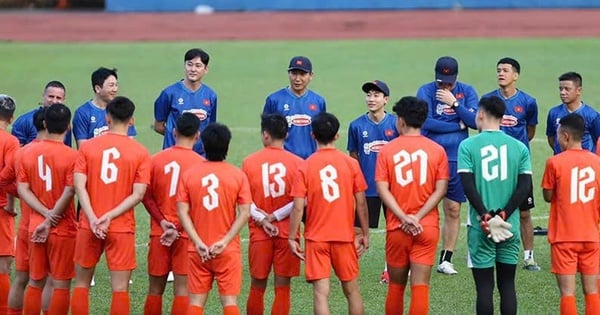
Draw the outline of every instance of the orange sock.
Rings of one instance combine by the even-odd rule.
[[[161,315],[162,313],[162,295],[154,295],[148,294],[145,301],[144,308],[144,315]]]
[[[600,314],[600,295],[596,293],[597,294],[591,294],[585,295],[585,314],[587,315]]]
[[[390,282],[388,287],[388,291],[385,304],[385,310],[387,315],[396,314],[398,313],[398,310],[404,310],[404,301],[405,285],[401,285],[391,282]]]
[[[8,308],[8,310],[7,315],[21,315],[23,314],[23,310],[21,309]]]
[[[290,313],[291,302],[290,293],[290,286],[280,286],[275,288],[275,295],[273,304],[271,312],[272,315],[286,315]]]
[[[68,288],[54,288],[52,295],[48,312],[48,314],[59,315],[67,315],[69,310],[70,298],[70,293]]]
[[[240,313],[239,309],[237,305],[226,305],[228,306],[224,306],[223,309],[224,315],[240,315]]]
[[[23,310],[25,315],[38,315],[41,313],[42,303],[41,299],[42,297],[42,289],[29,285],[28,285],[25,291],[23,304],[24,308]]]
[[[429,285],[412,285],[411,288],[411,301],[409,309],[409,315],[419,315],[428,313],[429,305]]]
[[[562,296],[560,300],[560,314],[563,315],[578,315],[577,310],[576,301],[574,296]]]
[[[110,315],[117,315],[130,314],[130,300],[128,291],[113,291],[112,295],[112,299],[110,311]]]
[[[202,306],[196,305],[192,305],[190,304],[188,308],[188,310],[187,315],[203,315],[204,313],[204,309]]]
[[[247,302],[247,308],[246,315],[262,315],[264,312],[264,297],[265,289],[256,287],[251,285],[250,291]]]
[[[0,276],[0,315],[7,314],[8,310],[8,297],[10,289],[10,278],[9,274],[1,273]]]
[[[186,315],[189,305],[189,297],[184,295],[176,295],[174,298],[171,309],[171,315]]]
[[[71,315],[89,315],[89,289],[84,287],[75,287],[72,294],[71,301],[72,301],[71,306]]]

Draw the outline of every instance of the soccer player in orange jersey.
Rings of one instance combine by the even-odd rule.
[[[134,207],[142,200],[150,180],[150,157],[146,148],[127,135],[128,127],[134,124],[133,114],[135,107],[132,101],[125,97],[116,97],[107,104],[108,132],[98,137],[89,140],[81,145],[74,171],[74,187],[84,215],[80,217],[74,258],[76,271],[76,279],[71,301],[71,311],[73,315],[89,314],[89,286],[96,265],[102,253],[106,251],[106,258],[110,276],[112,295],[110,314],[130,314],[130,303],[128,291],[131,272],[136,268]]]
[[[562,152],[552,157],[547,160],[542,183],[544,200],[551,204],[548,226],[548,237],[551,247],[551,268],[556,277],[561,295],[560,306],[560,313],[564,315],[578,315],[575,295],[576,289],[576,274],[581,272],[581,279],[585,300],[585,314],[600,314],[600,299],[598,293],[597,276],[599,272],[600,256],[599,238],[600,208],[600,200],[597,195],[600,191],[600,157],[582,149],[582,138],[586,127],[584,118],[574,112],[561,118],[557,133],[557,139]]]
[[[250,212],[253,219],[249,222],[250,238],[248,253],[249,265],[252,281],[247,302],[247,315],[264,314],[264,295],[271,267],[274,269],[274,278],[275,296],[271,311],[271,315],[290,314],[290,287],[291,277],[298,276],[300,268],[300,261],[289,249],[287,241],[289,234],[289,216],[293,199],[290,194],[294,176],[303,160],[296,155],[284,149],[284,143],[288,130],[288,124],[284,116],[277,114],[263,114],[261,121],[261,125],[263,149],[248,156],[242,163],[242,169],[248,177],[256,210]]]
[[[201,135],[207,161],[190,169],[182,175],[177,193],[177,208],[181,224],[189,237],[188,255],[189,259],[188,286],[190,301],[189,314],[200,315],[204,313],[204,308],[213,280],[217,281],[224,315],[235,315],[240,314],[236,299],[240,292],[242,281],[242,263],[239,233],[248,220],[252,198],[247,177],[241,170],[225,161],[232,133],[224,124],[212,123],[205,128]]]
[[[44,122],[47,128],[46,139],[33,144],[22,157],[17,173],[19,197],[31,208],[29,227],[31,242],[29,247],[30,261],[30,277],[24,300],[24,314],[40,315],[42,307],[42,291],[49,273],[52,277],[54,290],[49,310],[53,314],[67,314],[69,309],[69,291],[71,280],[74,276],[73,258],[75,247],[76,225],[74,205],[73,169],[77,155],[76,151],[64,145],[63,141],[70,125],[71,111],[63,104],[57,103],[48,107],[45,113]]]
[[[10,289],[10,271],[14,253],[15,219],[16,213],[6,194],[0,192],[0,315],[6,315],[8,307],[7,302]],[[14,99],[8,95],[0,94],[0,168],[4,168],[8,161],[12,160],[12,155],[19,147],[19,141],[7,131],[8,127],[13,120],[13,116],[16,106]]]
[[[21,213],[17,233],[15,251],[15,272],[8,298],[8,315],[21,315],[22,313],[24,292],[29,280],[29,243],[30,239],[28,230],[29,224],[30,209],[24,201],[20,199],[20,207]],[[46,134],[46,130],[43,124],[45,111],[46,107],[41,107],[33,113],[33,124],[37,132],[36,138],[31,142],[15,151],[10,162],[7,163],[0,173],[0,190],[13,196],[17,196],[16,171],[20,165],[21,158],[25,152],[32,146],[28,144],[37,142],[44,138]],[[43,296],[43,309],[47,310],[51,295],[51,291],[45,288]]]
[[[291,194],[294,198],[288,241],[291,251],[305,262],[305,279],[313,284],[314,314],[329,314],[328,302],[330,277],[332,266],[342,285],[348,303],[349,315],[364,314],[364,308],[357,280],[359,272],[358,258],[369,247],[369,237],[368,214],[365,193],[367,185],[357,160],[336,149],[335,142],[339,137],[339,120],[331,113],[320,113],[313,119],[312,133],[317,143],[317,151],[304,161],[295,178]],[[304,234],[305,242],[305,252],[301,249],[296,237],[304,210],[307,203]],[[354,221],[357,214],[364,237],[355,238]]]
[[[411,292],[410,314],[427,314],[429,309],[429,284],[440,234],[438,204],[445,195],[449,178],[448,163],[445,151],[440,145],[421,135],[421,127],[427,117],[428,106],[425,101],[412,97],[402,97],[393,108],[398,117],[396,125],[400,135],[381,149],[377,159],[375,179],[379,196],[387,207],[386,218],[386,257],[390,278],[390,282],[386,300],[386,314],[395,314],[404,309],[404,295],[410,271]]]
[[[176,206],[176,194],[180,176],[192,167],[201,163],[206,160],[192,149],[199,138],[199,129],[200,120],[193,113],[184,113],[177,119],[174,131],[175,146],[166,149],[153,156],[151,160],[151,182],[142,201],[151,216],[151,226],[148,259],[149,289],[144,308],[144,315],[162,315],[162,298],[166,285],[168,273],[173,270],[175,276],[173,290],[175,296],[173,302],[170,315],[186,315],[189,303],[187,284],[188,262],[188,237],[179,223]]]

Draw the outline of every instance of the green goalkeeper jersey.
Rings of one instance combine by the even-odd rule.
[[[479,134],[464,140],[459,144],[457,173],[473,173],[475,184],[485,206],[489,210],[504,208],[516,189],[519,174],[531,174],[531,163],[529,151],[523,143],[501,131],[485,130]],[[470,204],[469,209],[468,223],[472,228],[480,229],[478,222],[478,213]],[[519,235],[519,216],[518,211],[506,219],[512,224],[512,234]]]

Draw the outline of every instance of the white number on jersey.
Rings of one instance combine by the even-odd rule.
[[[164,166],[164,174],[166,175],[170,173],[171,173],[171,177],[169,189],[169,197],[173,197],[176,193],[180,172],[180,166],[176,161],[172,161]]]
[[[424,185],[426,181],[427,177],[427,171],[428,157],[426,152],[420,149],[416,151],[411,153],[405,150],[401,150],[393,156],[393,161],[395,165],[394,171],[397,183],[403,187],[413,182],[414,180],[414,176],[413,171],[411,167],[412,163],[419,163],[419,185]],[[404,169],[408,166],[408,169]]]
[[[52,187],[52,175],[51,170],[48,164],[45,164],[44,161],[43,155],[39,155],[37,161],[38,159],[38,175],[41,180],[44,181],[45,185],[45,191],[50,191]]]
[[[572,204],[580,200],[582,203],[586,203],[590,201],[594,198],[595,194],[595,187],[590,187],[586,188],[586,184],[587,185],[595,181],[595,171],[590,167],[586,167],[581,169],[578,167],[576,167],[571,170],[571,182],[570,201]]]
[[[112,147],[103,151],[102,158],[101,168],[101,172],[100,176],[102,180],[105,184],[109,184],[117,181],[118,173],[118,169],[116,165],[111,162],[120,158],[120,152],[114,147]]]
[[[264,195],[265,197],[269,197],[276,198],[284,195],[285,191],[285,182],[283,179],[286,174],[286,170],[285,166],[281,163],[277,163],[270,165],[267,163],[262,163],[262,179]],[[273,173],[273,182],[269,182],[269,175]]]
[[[208,195],[205,195],[202,199],[204,207],[209,211],[213,210],[219,206],[219,202],[218,195],[216,190],[219,186],[219,180],[217,176],[213,173],[201,178],[202,187],[207,187]]]
[[[498,148],[492,145],[487,145],[481,149],[482,177],[487,181],[491,181],[500,178],[501,181],[508,179],[507,160],[507,145],[502,145]]]
[[[319,171],[321,181],[321,185],[324,199],[331,203],[340,197],[340,192],[339,185],[335,181],[338,177],[337,171],[332,165],[328,165]]]

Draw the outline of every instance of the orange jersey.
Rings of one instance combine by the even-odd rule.
[[[355,194],[367,190],[367,185],[357,160],[333,148],[323,148],[318,150],[303,162],[297,174],[291,193],[292,197],[307,198],[306,218],[304,235],[305,239],[317,242],[327,242],[331,241],[350,242],[354,240],[355,200]]]
[[[18,139],[5,130],[0,130],[0,169],[4,169],[4,168],[13,158],[12,156],[19,147],[19,143]],[[2,192],[0,194],[0,207],[5,207],[7,204],[7,197],[6,193]]]
[[[21,183],[28,183],[31,191],[43,205],[49,209],[52,209],[63,193],[65,187],[73,187],[73,170],[75,162],[77,158],[77,151],[67,146],[61,141],[44,140],[31,145],[31,146],[21,158],[21,163],[17,172],[17,181]],[[62,236],[76,236],[76,223],[74,203],[72,199],[64,211],[63,217],[57,225],[50,232]],[[33,232],[46,218],[36,211],[31,211],[29,226],[29,232]]]
[[[281,148],[267,147],[248,156],[242,163],[242,169],[246,174],[250,183],[251,191],[253,200],[256,206],[268,214],[272,213],[276,210],[293,201],[293,197],[290,194],[293,182],[293,178],[303,160],[297,156]],[[249,221],[250,237],[250,241],[256,241],[270,239],[261,227],[257,226],[252,219]],[[288,238],[289,232],[289,216],[281,221],[273,221],[272,223],[277,226],[280,232],[278,236],[282,238]]]
[[[96,216],[100,217],[111,210],[132,194],[134,184],[150,184],[150,156],[147,149],[129,136],[109,132],[98,137],[85,141],[80,148],[74,172],[83,174],[87,176],[86,188],[90,198],[91,206]],[[135,232],[135,221],[133,207],[111,221],[108,232]],[[80,220],[80,227],[90,229],[88,217],[83,215]]]
[[[205,159],[191,149],[179,146],[173,146],[155,154],[151,159],[151,181],[149,186],[147,192],[153,198],[162,214],[165,216],[166,220],[180,226],[179,220],[176,207],[176,193],[180,177],[190,168],[203,162]],[[164,232],[158,223],[151,219],[151,236],[159,236]],[[186,234],[181,236],[187,237]]]
[[[196,231],[204,243],[209,246],[223,238],[229,231],[236,218],[237,209],[236,204],[250,204],[252,200],[249,184],[246,176],[241,170],[226,162],[216,162],[206,161],[199,165],[192,167],[182,175],[177,193],[177,201],[190,204],[189,215],[195,227]],[[238,234],[227,247],[225,251],[234,250],[240,250],[240,240]],[[196,252],[194,246],[191,241],[188,250]]]
[[[600,242],[598,225],[600,221],[600,157],[585,150],[570,149],[551,157],[547,160],[542,181],[542,189],[553,191],[548,226],[548,239],[550,243],[561,242]]]
[[[375,177],[375,182],[387,182],[391,193],[402,210],[407,214],[416,214],[435,190],[437,180],[449,180],[448,160],[445,151],[440,145],[421,135],[415,136],[401,136],[391,141],[381,149],[377,159]],[[439,215],[437,206],[420,220],[420,225],[439,226]],[[386,213],[386,230],[391,231],[399,228],[402,223],[389,209]]]
[[[20,166],[22,157],[25,153],[31,146],[40,140],[34,139],[33,141],[24,146],[17,149],[12,156],[11,160],[2,170],[0,174],[0,179],[1,185],[9,185],[16,187],[10,189],[16,189],[17,175],[16,173]],[[21,229],[28,230],[29,224],[30,211],[33,210],[22,200],[20,200],[20,208],[21,212],[18,229],[21,230]]]

